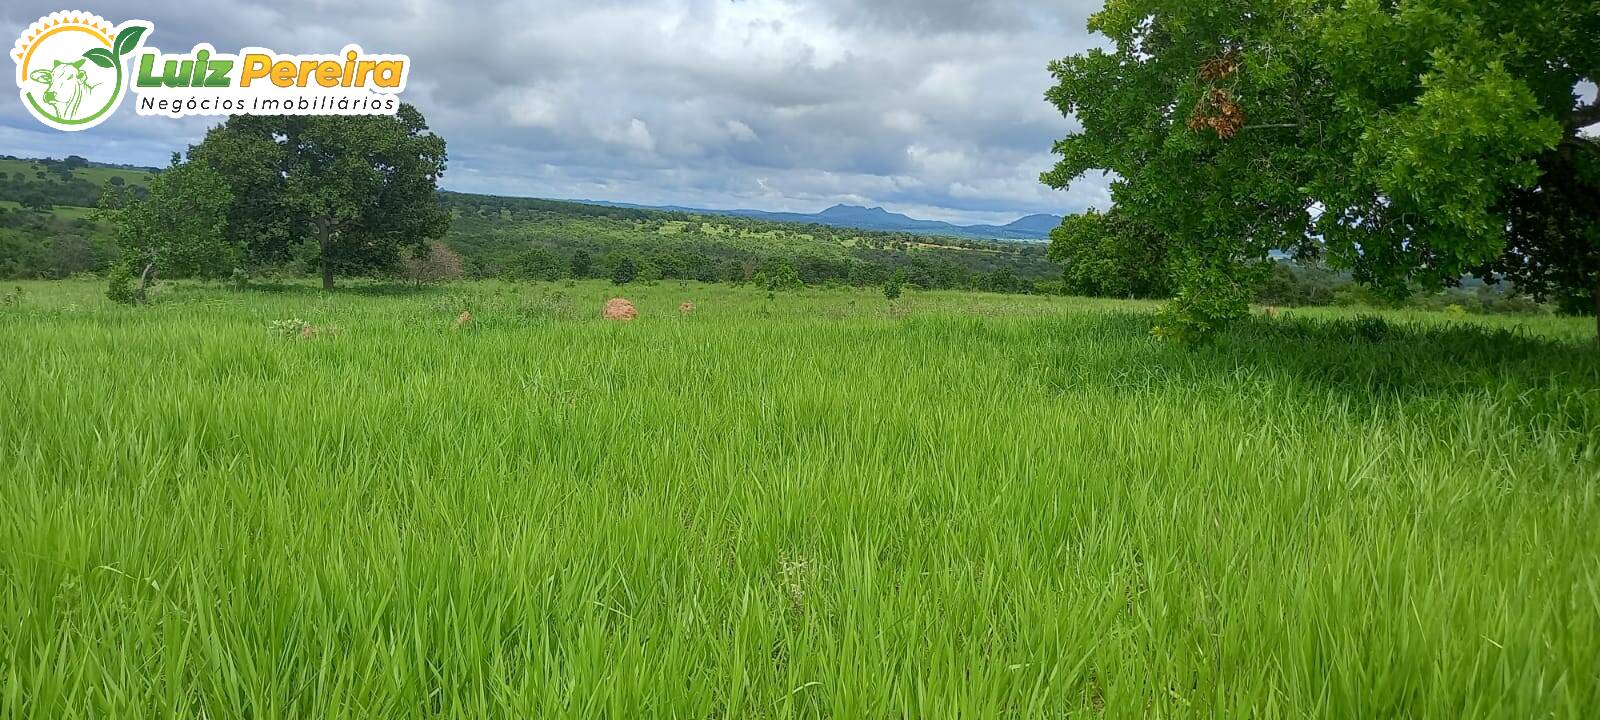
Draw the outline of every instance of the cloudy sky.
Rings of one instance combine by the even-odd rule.
[[[1102,182],[1085,182],[1064,193],[1042,187],[1036,177],[1051,164],[1050,144],[1073,127],[1041,98],[1050,81],[1046,63],[1095,44],[1083,26],[1099,0],[538,0],[474,3],[439,0],[283,0],[270,4],[227,0],[201,5],[170,0],[68,3],[8,0],[0,10],[0,31],[11,40],[39,16],[61,9],[91,10],[115,24],[136,17],[156,24],[146,44],[174,53],[206,41],[227,52],[255,44],[286,53],[332,52],[353,41],[369,52],[407,53],[414,63],[405,99],[418,106],[449,144],[450,166],[444,186],[468,192],[765,210],[816,211],[838,202],[875,205],[925,218],[970,222],[1005,222],[1030,212],[1064,213],[1109,205]],[[216,118],[174,119],[137,116],[128,104],[100,127],[72,135],[48,130],[27,115],[14,93],[0,104],[0,154],[27,156],[79,154],[94,160],[162,165],[170,153],[196,141]]]

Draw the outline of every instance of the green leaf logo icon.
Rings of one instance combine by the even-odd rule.
[[[83,57],[89,60],[99,67],[106,68],[114,68],[117,63],[117,59],[112,55],[110,51],[104,48],[92,48],[84,53]]]
[[[145,26],[129,26],[118,33],[113,44],[116,56],[124,56],[130,54],[138,44],[140,39],[147,30]]]

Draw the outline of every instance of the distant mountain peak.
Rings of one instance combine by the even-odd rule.
[[[837,204],[817,214],[821,216],[835,216],[844,215],[859,216],[866,215],[907,217],[888,211],[882,207],[869,207],[846,204]]]
[[[729,216],[747,217],[781,222],[810,223],[858,229],[995,240],[1041,241],[1049,239],[1049,233],[1061,224],[1063,217],[1049,214],[1031,214],[1006,225],[961,225],[940,221],[918,219],[882,208],[840,203],[816,213],[772,212],[753,210],[710,210],[676,206],[650,206],[608,202],[599,202],[593,204]]]
[[[1002,227],[1012,230],[1048,233],[1061,225],[1063,217],[1041,213],[1028,215]]]

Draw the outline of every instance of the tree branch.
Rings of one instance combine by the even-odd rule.
[[[1600,155],[1600,142],[1595,141],[1597,139],[1575,135],[1566,137],[1562,142],[1563,145],[1569,145],[1578,149]]]
[[[1573,111],[1569,118],[1572,129],[1582,129],[1600,122],[1600,101],[1579,107]]]

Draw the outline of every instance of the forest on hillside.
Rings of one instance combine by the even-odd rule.
[[[451,213],[451,224],[441,244],[449,274],[476,279],[544,280],[618,277],[618,268],[632,267],[638,280],[683,279],[745,283],[760,278],[797,279],[801,284],[877,285],[896,277],[913,287],[977,289],[1005,293],[1059,292],[1060,267],[1047,258],[1045,244],[935,237],[906,233],[867,231],[678,212],[631,209],[548,200],[441,192],[438,197]],[[119,254],[115,238],[96,212],[106,191],[143,198],[155,169],[103,165],[75,156],[63,160],[0,158],[0,277],[51,279],[105,271]],[[315,273],[313,246],[245,270],[257,277],[290,277]],[[399,265],[377,276],[404,277],[407,267]]]

